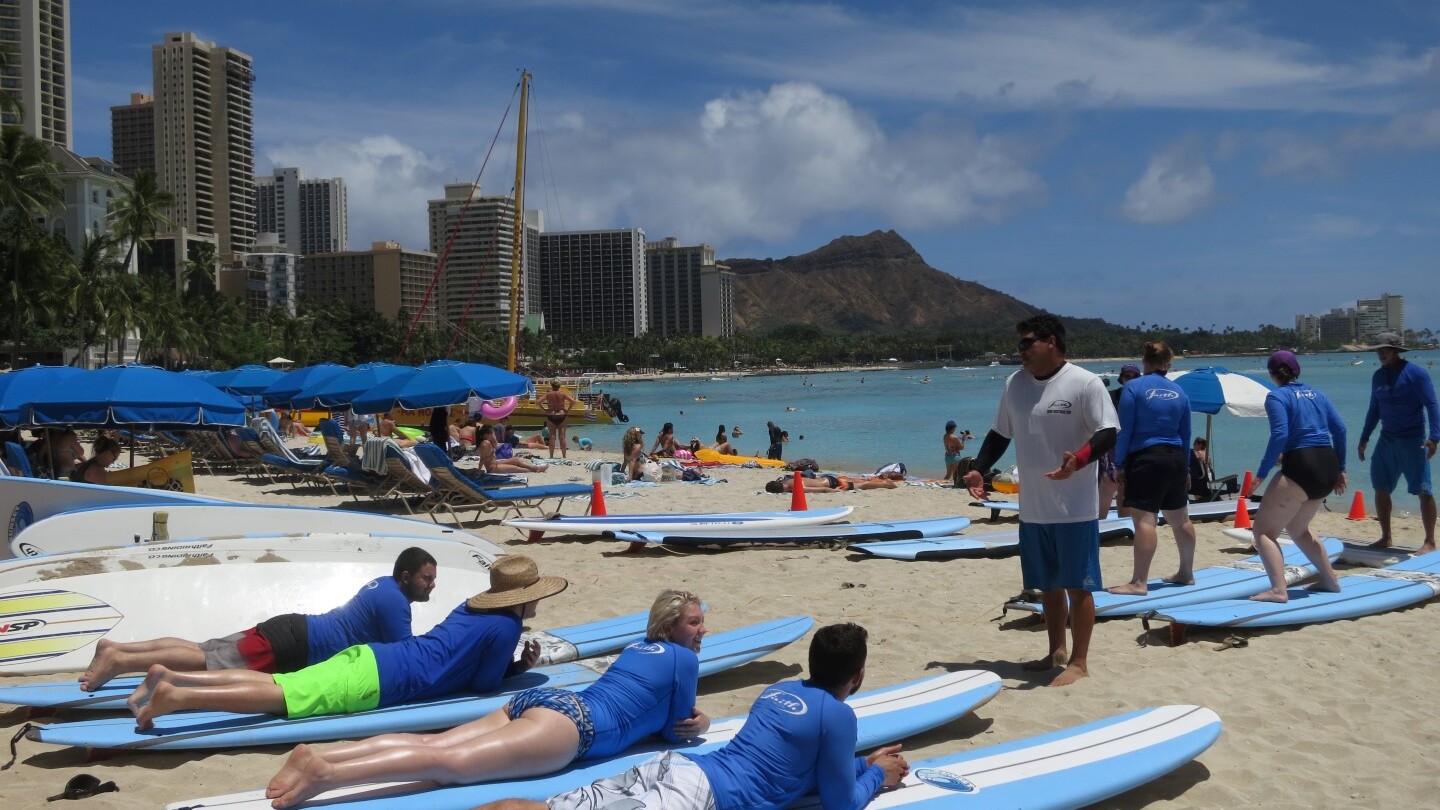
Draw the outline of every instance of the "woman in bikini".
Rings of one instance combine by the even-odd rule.
[[[476,429],[477,449],[481,458],[480,465],[487,473],[545,472],[549,465],[537,465],[523,458],[515,457],[500,460],[497,456],[497,445],[492,426],[482,424]]]
[[[568,415],[570,408],[579,401],[568,391],[564,390],[558,380],[550,380],[550,389],[542,397],[542,403],[550,429],[548,441],[549,456],[554,459],[557,444],[562,458],[566,458],[568,447],[566,437]]]
[[[674,425],[670,422],[665,422],[650,452],[650,456],[665,457],[674,457],[677,447],[674,432]]]

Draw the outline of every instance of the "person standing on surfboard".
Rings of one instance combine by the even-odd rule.
[[[1065,360],[1065,327],[1055,316],[1039,315],[1017,323],[1018,349],[1023,367],[1006,381],[996,419],[964,479],[974,498],[985,500],[983,471],[992,467],[1016,439],[1017,465],[1025,487],[1020,509],[1019,545],[1024,589],[1041,591],[1048,638],[1047,655],[1024,666],[1035,671],[1064,667],[1049,686],[1066,686],[1088,675],[1088,648],[1095,621],[1093,592],[1102,588],[1099,564],[1098,488],[1094,473],[1075,475],[1114,446],[1120,422],[1100,377]],[[1073,646],[1067,653],[1066,624],[1072,628]]]
[[[547,802],[507,799],[483,805],[476,810],[779,810],[803,796],[818,792],[823,808],[861,808],[868,804],[881,787],[894,787],[910,770],[897,745],[885,746],[862,758],[854,754],[857,731],[856,714],[843,702],[861,687],[866,659],[866,630],[854,623],[821,627],[812,641],[809,652],[810,679],[778,683],[764,690],[752,705],[746,722],[733,740],[717,751],[693,755],[677,751],[660,752],[625,772],[549,798]]]
[[[245,669],[228,669],[209,672],[178,672],[154,665],[127,701],[139,731],[152,729],[155,718],[177,711],[196,709],[283,715],[292,719],[328,714],[346,714],[467,691],[482,693],[494,690],[505,676],[525,672],[540,658],[540,642],[527,640],[519,661],[511,660],[521,637],[523,619],[535,617],[539,601],[564,591],[569,582],[562,577],[542,577],[533,558],[510,554],[494,561],[489,589],[458,605],[444,620],[425,634],[394,642],[359,644],[346,648],[321,662],[290,673],[267,674]]]
[[[1409,493],[1420,499],[1424,541],[1417,552],[1428,553],[1436,550],[1435,534],[1437,513],[1429,466],[1440,441],[1440,408],[1430,375],[1418,365],[1407,361],[1401,356],[1406,350],[1398,333],[1386,332],[1377,336],[1378,343],[1369,349],[1376,351],[1381,366],[1373,374],[1370,403],[1364,422],[1358,447],[1358,458],[1364,462],[1370,435],[1378,424],[1381,428],[1381,434],[1371,461],[1371,478],[1375,491],[1376,513],[1382,536],[1370,546],[1387,549],[1392,543],[1391,526],[1391,495],[1403,474]],[[1425,418],[1428,413],[1429,431],[1425,431]]]
[[[101,639],[90,665],[78,679],[84,691],[95,691],[120,674],[145,671],[155,664],[177,672],[242,668],[266,673],[291,672],[326,659],[349,646],[376,641],[399,641],[412,636],[411,603],[428,601],[437,581],[436,559],[420,547],[410,547],[397,556],[391,576],[366,583],[348,603],[320,615],[285,614],[268,619],[248,630],[199,643],[174,637],[123,643]]]

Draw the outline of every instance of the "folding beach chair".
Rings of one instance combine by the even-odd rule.
[[[3,450],[5,464],[15,473],[16,477],[23,477],[30,478],[34,476],[29,460],[22,446],[14,442],[5,442]]]
[[[449,512],[457,527],[461,525],[456,509],[471,509],[483,512],[505,509],[503,517],[522,516],[529,510],[547,518],[558,514],[566,498],[592,494],[592,487],[574,483],[534,486],[499,488],[488,487],[456,467],[443,450],[433,444],[423,442],[414,448],[416,454],[429,470],[434,484],[445,495],[430,512],[433,520],[435,509],[442,508]],[[544,505],[555,500],[554,509],[547,512]]]
[[[324,470],[324,475],[336,482],[343,483],[356,499],[361,494],[374,498],[385,497],[392,488],[387,475],[368,472],[362,469],[360,459],[350,456],[344,445],[344,434],[338,423],[329,418],[321,418],[317,425],[317,431],[323,439],[328,465]]]
[[[285,445],[274,425],[270,420],[263,417],[257,417],[251,420],[251,429],[256,435],[260,446],[264,452],[260,457],[268,467],[290,473],[300,480],[307,480],[325,485],[333,494],[338,494],[333,481],[324,475],[324,471],[329,465],[329,460],[322,456],[298,455]]]

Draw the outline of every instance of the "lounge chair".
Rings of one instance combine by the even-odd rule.
[[[317,431],[322,437],[329,465],[323,471],[327,477],[346,486],[353,496],[361,494],[376,498],[389,494],[392,487],[387,475],[366,472],[362,468],[359,460],[350,456],[344,447],[344,434],[340,426],[331,418],[321,418],[317,425]]]
[[[257,437],[259,445],[264,452],[260,457],[268,467],[290,473],[300,479],[322,484],[330,489],[332,493],[338,494],[333,481],[325,476],[324,471],[330,464],[324,456],[298,455],[285,445],[271,421],[263,417],[257,417],[251,420],[251,429]]]
[[[473,509],[482,512],[505,509],[505,516],[523,516],[526,510],[533,510],[543,517],[551,517],[558,513],[566,498],[592,494],[592,487],[580,484],[562,484],[499,488],[487,487],[455,466],[444,451],[434,444],[422,443],[414,447],[417,456],[429,469],[435,487],[444,493],[444,498],[430,511],[433,519],[435,509],[442,508],[449,512],[458,528],[461,522],[455,512],[459,509]],[[547,512],[544,507],[545,502],[555,500],[554,511]]]
[[[32,478],[34,474],[24,449],[19,443],[5,441],[3,451],[5,465],[14,472],[16,477]]]

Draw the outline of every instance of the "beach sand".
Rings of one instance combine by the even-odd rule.
[[[1433,759],[1440,746],[1440,734],[1419,696],[1430,694],[1440,661],[1437,606],[1422,606],[1357,620],[1291,629],[1244,632],[1249,646],[1219,650],[1227,633],[1192,631],[1188,643],[1172,648],[1162,624],[1145,647],[1139,620],[1105,620],[1096,629],[1090,659],[1092,677],[1064,689],[1042,688],[1049,676],[1023,672],[1019,664],[1043,653],[1043,622],[1027,615],[1001,619],[1001,604],[1021,589],[1016,557],[911,563],[869,559],[843,549],[782,547],[683,552],[654,549],[631,555],[614,541],[553,537],[532,544],[488,516],[466,527],[512,552],[533,555],[544,573],[569,577],[570,589],[543,604],[532,626],[541,629],[644,610],[662,587],[696,590],[709,603],[708,628],[713,633],[787,615],[808,614],[820,625],[842,621],[861,622],[871,633],[866,685],[874,688],[948,670],[982,668],[999,673],[1006,688],[976,713],[904,743],[912,762],[940,754],[998,744],[1150,706],[1188,702],[1212,708],[1225,722],[1221,739],[1197,760],[1158,780],[1103,803],[1103,807],[1429,807],[1440,784]],[[285,747],[186,753],[126,754],[87,763],[86,752],[20,741],[18,764],[0,776],[5,807],[39,807],[73,775],[87,771],[118,783],[122,792],[86,799],[86,807],[143,807],[262,786],[283,761]],[[721,467],[713,474],[728,480],[713,487],[675,482],[649,487],[607,487],[609,512],[618,513],[788,509],[790,496],[762,493],[773,471]],[[895,490],[809,495],[810,506],[855,505],[852,521],[967,515],[976,521],[967,533],[986,532],[988,512],[971,506],[967,492],[903,485]],[[702,680],[699,703],[714,718],[744,712],[763,686],[802,673],[809,637],[763,660]],[[196,476],[200,494],[271,504],[343,506],[348,498],[217,476]],[[1199,526],[1197,567],[1232,561],[1242,556],[1219,522]],[[1369,540],[1378,533],[1375,522],[1346,522],[1343,510],[1317,518],[1320,533]],[[1107,585],[1129,578],[1131,545],[1107,543],[1100,554]],[[557,466],[530,478],[536,483],[591,480],[583,466]],[[1172,572],[1176,550],[1163,527],[1153,576]],[[1421,534],[1417,516],[1397,518],[1397,538],[1414,545]],[[11,710],[1,731],[12,735],[24,720]],[[572,461],[599,454],[572,453]]]

